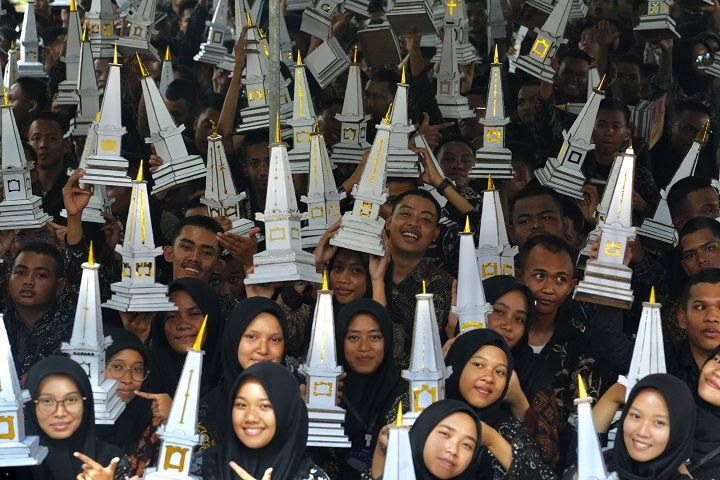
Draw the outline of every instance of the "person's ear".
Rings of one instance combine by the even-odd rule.
[[[222,273],[226,263],[224,259],[218,259],[214,266],[213,267],[213,272],[214,274],[218,274]]]
[[[522,270],[519,268],[521,267],[516,266],[514,270],[514,274],[516,278],[521,279],[522,279]]]
[[[34,100],[32,100],[29,102],[30,106],[28,109],[29,114],[30,113],[34,113],[37,112],[38,106],[38,102]]]
[[[687,314],[685,309],[687,305],[682,305],[682,308],[677,311],[677,317],[678,325],[682,330],[686,330],[687,328]]]
[[[434,243],[437,239],[441,231],[440,225],[439,224],[435,226],[435,231],[433,235],[433,241]]]
[[[563,235],[568,232],[572,230],[571,219],[567,216],[563,216],[562,220],[563,228]]]
[[[67,280],[64,278],[59,278],[57,283],[57,287],[56,294],[59,296],[65,289],[67,285]]]
[[[514,230],[514,227],[512,223],[509,223],[508,226],[508,233],[510,238],[511,243],[516,245],[517,243]]]
[[[163,247],[163,257],[168,263],[172,263],[174,258],[173,249],[173,247],[168,245]]]

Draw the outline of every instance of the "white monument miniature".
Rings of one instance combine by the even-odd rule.
[[[410,364],[407,370],[402,370],[402,377],[409,382],[410,404],[410,411],[404,415],[404,422],[412,425],[423,410],[436,401],[444,399],[445,395],[445,382],[452,372],[445,364],[433,300],[433,294],[426,293],[426,285],[423,279],[423,292],[416,295],[416,303]]]
[[[357,15],[365,18],[369,17],[369,11],[368,13],[370,2],[372,0],[345,0],[343,4],[343,10],[351,12]],[[294,0],[290,0],[289,3],[293,1]]]
[[[174,80],[173,64],[172,61],[170,48],[171,47],[167,46],[163,62],[162,63],[161,71],[158,88],[164,99],[168,87]]]
[[[599,84],[601,77],[598,69],[595,64],[591,64],[588,71],[586,100],[591,98],[595,86]],[[580,114],[586,102],[568,102],[565,107],[565,111],[576,116]]]
[[[83,31],[80,54],[80,59],[77,90],[79,100],[78,107],[75,118],[71,122],[70,129],[71,135],[77,137],[86,136],[90,126],[95,120],[97,111],[100,111],[100,94],[97,82],[94,65],[94,59],[88,35],[87,26]]]
[[[387,448],[385,458],[385,463],[382,478],[385,480],[416,480],[409,434],[410,427],[403,424],[402,406],[402,402],[398,402],[398,411],[395,424],[389,427]]]
[[[157,51],[151,42],[153,36],[156,32],[155,27],[156,0],[140,0],[138,8],[133,11],[132,15],[128,19],[128,35],[118,39],[117,44],[122,51],[128,54],[135,52],[151,57],[156,60],[161,59]]]
[[[520,55],[516,63],[516,67],[547,83],[554,83],[555,71],[551,65],[552,60],[559,47],[568,41],[563,38],[570,11],[572,0],[558,0],[548,18],[540,29],[536,28],[537,37],[528,55]]]
[[[16,46],[15,41],[13,41],[7,53],[8,55],[8,60],[5,66],[3,78],[3,86],[9,90],[11,86],[15,83],[18,77],[18,65],[19,52]]]
[[[298,50],[297,61],[295,68],[294,97],[293,100],[293,114],[292,119],[288,122],[293,128],[293,147],[288,153],[291,171],[292,174],[303,173],[308,173],[310,160],[310,137],[313,130],[313,126],[316,122],[316,116],[312,100],[310,94],[310,90],[306,75],[305,67],[302,62],[300,53]]]
[[[307,446],[314,446],[342,448],[350,447],[350,442],[344,431],[342,424],[345,419],[345,410],[337,405],[337,379],[343,372],[343,368],[337,364],[332,292],[329,288],[327,272],[324,272],[322,288],[318,292],[313,319],[311,341],[305,364],[301,365],[300,371],[307,379],[307,387],[306,400],[308,408],[309,425]]]
[[[448,9],[450,13],[450,22],[446,23],[443,32],[443,47],[436,75],[437,82],[436,95],[437,104],[444,119],[462,119],[474,117],[474,112],[469,108],[467,97],[461,95],[461,76],[459,70],[456,48],[457,38],[455,37],[453,12],[454,8],[448,4]]]
[[[218,134],[216,126],[212,121],[212,132],[208,138],[206,188],[200,202],[207,205],[211,217],[223,216],[231,220],[232,226],[229,232],[241,235],[248,235],[250,229],[255,226],[254,221],[241,217],[240,212],[239,202],[247,197],[245,192],[238,193],[233,180],[231,171],[222,142],[222,136]]]
[[[652,286],[649,301],[644,303],[636,337],[629,370],[626,376],[620,376],[618,382],[626,386],[626,400],[635,385],[647,375],[659,373],[666,373],[666,364],[661,316],[661,304],[655,302],[655,290]]]
[[[545,166],[535,171],[535,175],[541,184],[552,188],[561,194],[581,200],[585,198],[582,189],[586,179],[582,169],[583,164],[588,152],[595,148],[592,137],[596,117],[600,102],[604,96],[603,88],[605,77],[603,76],[583,107],[580,113],[573,123],[569,131],[563,131],[564,142],[556,158],[549,158]]]
[[[113,343],[113,338],[104,336],[99,285],[99,265],[94,260],[92,240],[89,247],[88,261],[81,265],[83,271],[79,289],[79,293],[72,334],[69,342],[62,342],[61,351],[66,354],[83,368],[87,374],[92,388],[94,402],[95,422],[99,424],[114,424],[125,408],[124,403],[117,394],[118,382],[105,376],[105,349]]]
[[[633,29],[642,37],[650,39],[677,39],[681,37],[676,30],[676,24],[675,19],[670,15],[670,10],[674,2],[671,0],[647,0],[647,13],[639,16],[639,24]]]
[[[635,156],[632,147],[628,147],[622,159],[617,187],[614,191],[604,221],[600,222],[600,245],[597,259],[588,260],[584,279],[580,281],[575,290],[574,298],[579,301],[608,305],[627,309],[632,305],[633,295],[630,283],[633,271],[623,263],[628,243],[635,237],[636,229],[632,225],[632,199]]]
[[[301,201],[307,204],[308,220],[307,226],[302,228],[303,248],[314,248],[326,230],[340,219],[340,197],[332,170],[332,164],[329,158],[323,134],[316,130],[311,135],[310,169],[308,183],[308,194],[301,197]]]
[[[330,36],[332,19],[339,11],[343,0],[317,0],[314,6],[310,6],[305,9],[302,14],[302,21],[300,31],[307,33],[320,39],[325,39]]]
[[[0,433],[0,467],[13,467],[35,465],[40,464],[45,458],[48,452],[48,448],[40,445],[38,436],[25,436],[24,404],[31,399],[28,391],[21,388],[3,318],[0,314],[0,383],[3,387],[0,391]]]
[[[497,46],[498,43],[505,44],[507,36],[507,21],[502,9],[501,0],[488,0],[487,5],[487,16],[488,20],[487,35],[487,39],[488,55],[492,54],[491,50],[493,45]]]
[[[92,50],[92,54],[94,58],[112,58],[114,51],[114,45],[117,41],[118,37],[115,32],[115,28],[114,23],[117,18],[114,12],[111,0],[92,0],[91,7],[86,16]]]
[[[280,140],[280,121],[278,116],[276,120],[276,138],[270,149],[270,157],[269,176],[264,213],[256,213],[256,219],[265,223],[266,250],[253,255],[254,272],[245,279],[245,284],[252,284],[283,281],[307,281],[313,283],[320,283],[322,277],[316,272],[314,256],[302,250],[301,221],[304,216],[299,212],[287,154],[287,145]]]
[[[453,36],[456,41],[455,46],[457,53],[458,63],[461,65],[466,65],[474,63],[479,63],[481,60],[475,48],[469,39],[470,27],[466,7],[462,0],[447,0],[446,5],[448,7],[444,9],[444,24],[452,23]],[[437,38],[437,51],[432,59],[432,63],[439,63],[442,55],[443,45],[443,39]]]
[[[322,89],[329,85],[348,68],[350,64],[350,60],[338,40],[333,36],[324,39],[323,43],[306,56],[306,66]]]
[[[457,305],[452,309],[459,319],[460,333],[479,328],[486,328],[488,314],[492,311],[492,307],[486,300],[477,261],[473,232],[470,227],[469,217],[467,217],[464,231],[460,233],[459,260],[457,286]]]
[[[70,0],[70,5],[68,13],[68,22],[67,33],[65,39],[65,55],[60,59],[65,65],[65,79],[58,86],[58,94],[54,101],[59,105],[77,105],[79,100],[76,90],[78,87],[78,79],[80,58],[81,42],[81,33],[80,20],[75,0]]]
[[[478,246],[476,254],[482,280],[492,276],[501,275],[515,275],[514,262],[515,256],[518,252],[518,246],[511,246],[507,233],[499,192],[495,189],[491,177],[488,177],[488,189],[483,192],[483,199]]]
[[[17,64],[18,77],[33,77],[43,79],[48,77],[43,68],[43,64],[39,55],[40,45],[36,21],[34,4],[36,0],[28,0],[26,5],[20,39],[20,58]]]
[[[587,393],[584,383],[580,375],[578,375],[578,398],[573,401],[577,407],[577,435],[578,441],[577,452],[578,456],[577,467],[577,480],[620,480],[615,472],[608,473],[593,420],[591,404],[593,400]]]
[[[143,164],[141,160],[136,179],[132,183],[132,190],[127,222],[122,245],[116,245],[115,251],[122,256],[122,268],[121,281],[111,284],[112,296],[103,306],[123,312],[163,312],[177,310],[177,306],[168,299],[168,286],[156,282],[156,257],[162,254],[162,248],[155,245],[150,213],[147,182],[143,180]]]
[[[380,206],[385,203],[387,196],[386,180],[387,176],[386,170],[388,146],[391,128],[390,123],[391,104],[383,121],[377,125],[377,132],[366,163],[361,174],[359,183],[353,186],[351,194],[355,200],[352,211],[346,213],[342,216],[340,229],[330,241],[331,245],[367,253],[379,256],[385,256],[385,250],[382,238],[382,232],[385,226],[385,221],[379,214]]]
[[[396,0],[388,5],[389,9],[385,16],[394,31],[399,35],[406,35],[411,33],[436,35],[437,33],[433,19],[433,11],[431,6],[429,0]]]
[[[204,319],[193,347],[188,350],[167,421],[157,429],[157,436],[162,439],[158,461],[155,467],[147,468],[142,479],[153,480],[200,480],[189,474],[193,449],[201,443],[201,437],[197,430],[197,426],[203,358],[205,353],[202,348],[207,320],[207,314]]]
[[[387,177],[411,177],[418,178],[420,174],[420,164],[417,153],[409,149],[410,138],[415,132],[415,128],[408,116],[408,92],[409,86],[406,82],[405,73],[405,69],[403,65],[401,81],[398,85],[392,105],[392,110],[390,118],[390,133],[387,151]]]
[[[153,174],[155,185],[151,193],[155,194],[185,182],[205,177],[206,173],[205,165],[199,155],[189,155],[180,133],[185,129],[184,125],[177,126],[167,108],[153,79],[149,75],[142,62],[140,56],[136,54],[142,77],[141,82],[150,132],[150,136],[144,141],[153,145],[158,156],[163,159],[163,163]]]
[[[502,64],[499,59],[498,49],[496,44],[493,63],[491,64],[487,104],[484,117],[479,120],[483,127],[483,146],[476,151],[476,161],[469,175],[472,178],[483,178],[491,176],[502,179],[508,179],[513,178],[512,155],[511,151],[505,147],[505,129],[510,120],[504,113],[504,99],[501,75],[501,68]]]
[[[219,65],[224,61],[227,54],[227,49],[223,44],[226,35],[230,30],[228,23],[228,7],[227,0],[219,0],[216,5],[211,21],[207,22],[208,29],[207,40],[201,44],[199,52],[194,56],[194,60],[199,62],[206,63],[213,65]]]
[[[357,164],[361,162],[364,150],[371,147],[367,140],[367,123],[371,116],[365,113],[363,103],[363,93],[360,72],[360,66],[357,62],[357,45],[353,55],[353,63],[350,65],[343,103],[342,112],[335,117],[341,124],[340,142],[333,146],[331,159],[334,164],[340,164],[344,163]]]
[[[3,192],[3,200],[0,204],[0,230],[42,228],[51,218],[41,209],[42,198],[32,194],[30,172],[33,166],[26,161],[25,153],[11,106],[8,101],[7,90],[3,91],[3,104],[0,109],[2,140],[0,144],[2,163],[0,173],[2,177]]]
[[[667,200],[668,193],[675,184],[682,179],[694,175],[700,152],[708,137],[710,125],[709,118],[702,129],[698,133],[684,158],[672,178],[669,182],[665,189],[661,190],[661,198],[659,203],[652,218],[645,218],[638,231],[639,235],[672,245],[676,244],[676,237],[677,233],[672,220]]]

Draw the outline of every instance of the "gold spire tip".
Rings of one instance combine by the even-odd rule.
[[[88,259],[87,263],[91,266],[95,264],[94,257],[93,245],[93,241],[91,239],[90,241],[88,255]]]
[[[143,160],[141,159],[137,174],[136,179],[137,182],[142,182],[143,180]]]
[[[277,144],[281,143],[280,119],[279,114],[279,112],[276,116],[275,140],[276,145]]]
[[[401,79],[401,83],[402,85],[406,85],[406,73],[405,64],[403,64],[402,68]]]
[[[252,27],[253,25],[251,17],[250,12],[246,12],[247,25],[248,27]]]
[[[427,293],[426,286],[426,281],[424,280],[422,280],[422,293],[425,294]]]
[[[136,57],[138,65],[140,69],[141,77],[145,78],[149,76],[148,72],[145,67],[138,52],[136,50]]]
[[[87,25],[86,23],[83,27],[83,29],[81,41],[84,42],[88,41],[87,30]]]
[[[297,66],[302,66],[303,64],[301,56],[301,53],[298,49],[297,58]]]
[[[113,64],[119,64],[118,59],[118,46],[116,41],[114,44],[114,49]]]
[[[495,190],[494,184],[492,178],[490,174],[488,177],[487,190],[490,191]]]
[[[354,47],[353,58],[353,63],[356,64],[357,62],[357,58],[358,48],[357,43]]]
[[[497,44],[495,44],[493,65],[494,64],[500,64],[499,57],[498,48]]]
[[[466,221],[464,231],[463,233],[472,233],[470,225],[469,215],[466,215]]]
[[[8,105],[9,107],[9,101],[7,93],[7,89],[4,85],[3,88],[3,105],[7,107]]]
[[[214,121],[210,120],[209,120],[211,124],[211,137],[219,137],[219,135],[217,129],[217,125]]]
[[[76,2],[75,0],[70,0],[69,5],[69,11],[71,12],[75,12],[77,11],[77,7]]]
[[[167,47],[166,45],[166,50],[165,54],[164,61],[171,61],[171,53],[169,45]]]
[[[396,420],[396,426],[399,427],[403,426],[402,413],[402,401],[401,401],[399,402],[398,403],[398,410]]]
[[[324,270],[323,275],[323,281],[321,289],[323,291],[328,291],[330,290],[329,286],[329,282],[327,270]]]
[[[578,374],[578,394],[580,399],[583,399],[588,397],[586,388],[583,380],[580,374]]]
[[[649,303],[656,303],[655,294],[655,289],[653,285],[651,288]]]
[[[202,347],[203,339],[206,327],[207,320],[209,315],[205,314],[204,318],[197,336],[192,348],[192,349],[196,351],[200,351]]]
[[[603,74],[596,88],[597,91],[600,92],[604,92],[604,83],[606,78],[606,74]]]
[[[707,141],[709,133],[710,121],[709,117],[703,126],[698,133],[695,139],[696,142],[703,144]]]
[[[628,141],[628,150],[633,150],[632,136],[631,136]]]
[[[384,124],[388,125],[390,124],[390,120],[393,104],[393,102],[392,101],[389,105],[388,109],[384,118],[383,121]]]
[[[99,123],[101,118],[101,113],[99,110],[97,113],[96,111],[95,122],[98,123]]]
[[[16,46],[16,42],[14,39],[11,43],[11,47],[10,48],[11,50],[15,50],[17,48]]]

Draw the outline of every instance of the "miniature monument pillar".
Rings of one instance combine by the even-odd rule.
[[[457,305],[454,309],[454,313],[458,316],[461,334],[472,329],[487,327],[487,315],[492,311],[492,307],[486,300],[477,261],[474,240],[468,217],[466,221],[465,229],[460,235],[459,261],[457,285]]]

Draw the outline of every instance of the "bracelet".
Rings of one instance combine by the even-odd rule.
[[[444,195],[445,190],[450,186],[451,186],[451,182],[448,178],[444,178],[437,186],[436,189],[439,194]]]

